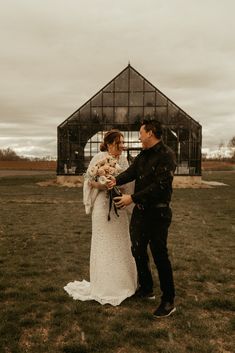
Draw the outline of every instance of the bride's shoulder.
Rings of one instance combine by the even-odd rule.
[[[99,153],[95,154],[93,158],[97,160],[101,159],[106,157],[107,153],[106,151],[100,151],[102,152],[97,152]]]
[[[92,163],[95,163],[101,160],[106,157],[106,154],[108,153],[104,152],[99,152],[93,156],[91,160]]]

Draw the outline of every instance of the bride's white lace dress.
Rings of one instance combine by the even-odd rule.
[[[84,301],[87,300],[95,300],[102,304],[110,304],[114,306],[119,305],[122,301],[131,296],[135,293],[137,285],[137,275],[135,263],[131,253],[131,245],[129,233],[129,217],[127,209],[122,210],[118,210],[119,217],[117,217],[112,207],[110,214],[111,218],[109,222],[107,219],[109,207],[109,202],[106,191],[99,191],[96,189],[91,189],[86,181],[84,183],[84,201],[87,214],[92,209],[92,234],[90,260],[90,283],[85,280],[70,282],[63,288],[75,299]],[[90,168],[96,163],[107,156],[107,152],[99,152],[92,160],[88,168]],[[128,164],[126,158],[121,155],[118,161],[123,170],[127,168]],[[126,189],[128,189],[129,185],[125,185]]]

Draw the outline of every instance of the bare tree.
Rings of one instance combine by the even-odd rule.
[[[27,158],[22,157],[18,155],[17,154],[15,151],[10,148],[6,148],[8,149],[0,149],[0,160],[5,161],[14,161],[23,160],[27,160]]]
[[[231,155],[231,161],[234,162],[235,162],[235,136],[233,136],[230,141],[229,140],[228,146],[230,149],[232,153],[231,152],[232,157]]]
[[[233,136],[229,142],[228,145],[228,147],[235,147],[235,136]]]

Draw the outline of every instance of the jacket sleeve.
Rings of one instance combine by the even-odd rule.
[[[172,188],[172,184],[175,168],[176,170],[176,165],[174,156],[170,152],[166,152],[161,158],[161,159],[155,168],[153,176],[152,181],[146,188],[131,195],[133,202],[142,204],[158,202],[159,200],[166,199],[166,196]]]
[[[119,186],[127,183],[132,181],[136,179],[136,168],[138,161],[138,156],[137,156],[132,164],[123,172],[119,174],[116,178],[116,185]]]

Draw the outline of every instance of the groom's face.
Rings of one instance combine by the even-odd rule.
[[[148,133],[145,129],[145,125],[142,125],[139,132],[139,140],[141,141],[143,149],[145,149],[149,148],[149,145],[150,139],[152,135],[152,131],[148,131]]]

